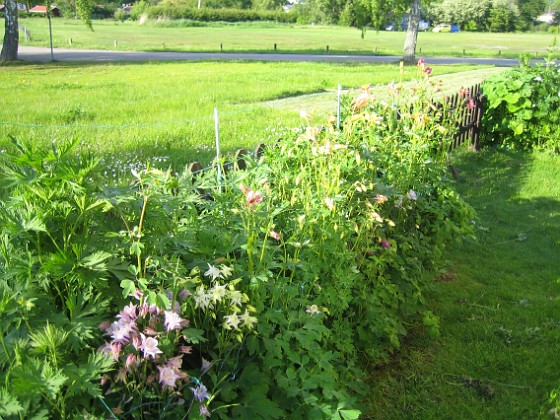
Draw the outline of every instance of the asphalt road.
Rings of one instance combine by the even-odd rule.
[[[394,56],[315,54],[239,53],[198,53],[176,52],[142,52],[120,51],[86,50],[64,49],[56,48],[53,52],[54,60],[58,62],[90,62],[94,63],[111,62],[181,61],[227,60],[271,61],[276,62],[288,61],[297,62],[343,62],[388,63],[400,61],[400,57]],[[509,67],[519,64],[517,59],[476,58],[468,57],[424,57],[429,64],[474,64]],[[42,63],[52,61],[50,48],[20,46],[18,56],[20,60],[35,63]]]

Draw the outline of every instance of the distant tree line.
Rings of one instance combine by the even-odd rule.
[[[252,20],[272,20],[310,24],[333,24],[363,28],[382,29],[393,23],[395,29],[399,29],[402,18],[410,12],[411,0],[401,0],[140,0],[134,4],[133,13],[118,12],[117,17],[121,19],[136,18],[147,12],[149,16],[160,15],[172,18],[184,18],[196,20],[219,20],[220,13],[193,12],[194,9],[229,9],[224,20],[236,19],[236,14],[231,10],[242,10],[256,12],[281,12],[288,8],[291,16],[283,18],[278,14],[238,13],[240,21],[248,16]],[[496,32],[527,31],[534,28],[537,17],[546,12],[560,11],[560,0],[430,0],[421,2],[421,17],[433,24],[442,23],[451,23],[459,25],[462,30]],[[68,15],[72,15],[73,3],[77,0],[61,0],[57,2]],[[121,4],[106,4],[107,10],[119,8]]]

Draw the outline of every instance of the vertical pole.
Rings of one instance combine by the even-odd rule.
[[[341,84],[338,84],[337,106],[337,129],[340,130],[340,128],[341,120],[340,122],[341,116],[341,93],[342,87],[341,89]]]
[[[219,123],[218,108],[214,108],[215,135],[216,139],[216,152],[217,170],[218,186],[218,190],[221,194],[221,182],[222,176],[221,172],[220,153],[220,144],[219,127]]]
[[[53,42],[52,31],[52,26],[50,12],[49,10],[50,4],[47,4],[46,7],[46,12],[48,20],[49,25],[50,45],[51,57],[51,61],[54,62]]]

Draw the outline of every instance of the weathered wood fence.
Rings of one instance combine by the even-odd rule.
[[[484,111],[484,96],[481,89],[481,84],[476,84],[467,89],[461,89],[461,91],[445,99],[446,103],[445,108],[452,112],[456,112],[458,119],[457,133],[454,138],[449,150],[452,150],[466,143],[470,143],[473,150],[478,150],[478,145],[482,123],[482,118]],[[264,152],[266,145],[260,142],[252,153],[245,149],[239,149],[235,152],[231,161],[226,162],[223,166],[225,172],[232,170],[243,170],[248,166],[243,157],[250,155],[260,157]],[[199,162],[193,162],[188,165],[188,169],[194,176],[205,169]]]
[[[484,111],[484,96],[481,90],[481,84],[477,84],[468,89],[464,89],[447,99],[448,104],[452,110],[457,112],[459,120],[459,125],[458,130],[450,149],[456,148],[469,141],[473,150],[478,150],[479,146],[479,140],[482,124],[482,118]]]

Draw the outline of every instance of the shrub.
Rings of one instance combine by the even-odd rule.
[[[524,65],[500,74],[489,79],[483,84],[483,91],[487,98],[487,104],[483,121],[481,137],[483,143],[490,144],[503,144],[513,147],[525,149],[534,148],[546,148],[550,150],[559,150],[558,137],[558,125],[560,121],[560,97],[558,93],[558,86],[560,79],[557,66],[549,59],[545,65],[538,65],[534,66]]]
[[[130,15],[126,12],[120,8],[116,10],[115,11],[113,16],[115,20],[124,21],[129,19],[130,17]]]

